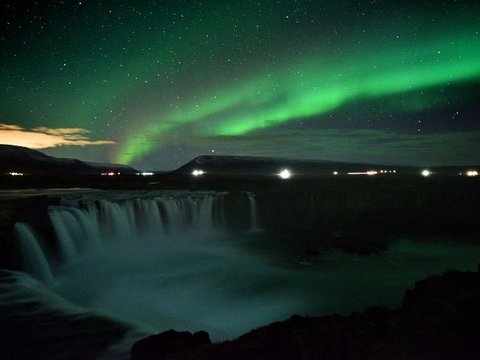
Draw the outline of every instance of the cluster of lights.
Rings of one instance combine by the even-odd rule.
[[[374,170],[368,170],[370,171],[360,172],[349,172],[346,174],[351,175],[366,175],[370,176],[377,175],[378,173],[378,171]]]
[[[367,170],[369,171],[353,172],[347,172],[347,175],[366,175],[370,176],[380,174],[396,174],[398,170]],[[464,175],[468,177],[475,177],[479,175],[479,172],[476,170],[467,170],[467,171],[463,173],[459,173],[459,175]],[[424,177],[428,177],[435,173],[428,169],[424,169],[419,173]],[[338,171],[333,171],[332,175],[336,176],[340,174]]]
[[[200,176],[206,173],[204,172],[206,171],[196,169],[194,171],[193,169],[192,175],[198,177],[196,176]]]
[[[9,172],[8,175],[13,176],[23,176],[24,174],[20,172]]]
[[[347,172],[348,175],[363,175],[372,176],[380,174],[396,174],[398,170],[367,170],[369,171],[355,172]],[[291,171],[287,169],[284,169],[277,174],[281,179],[289,179],[292,175]],[[468,170],[463,174],[469,177],[473,177],[478,176],[478,171],[474,170]],[[197,177],[205,174],[206,172],[202,170],[196,169],[192,171],[192,175]],[[430,170],[425,169],[420,172],[423,177],[428,177],[433,174]],[[143,172],[141,173],[137,173],[137,175],[146,176],[151,176],[155,174],[152,172]],[[120,175],[120,173],[108,172],[110,173],[102,173],[102,175],[114,176],[115,175]],[[340,174],[338,171],[334,171],[331,173],[335,176]],[[21,173],[8,173],[11,175],[24,175]],[[462,175],[462,173],[459,174]]]
[[[283,169],[280,173],[276,174],[282,179],[288,179],[292,176],[291,172],[287,169]]]
[[[394,170],[366,170],[368,171],[349,172],[347,172],[347,175],[364,175],[371,176],[381,174],[394,174],[398,171]],[[339,175],[339,172],[334,170],[333,175]]]
[[[101,176],[114,176],[122,174],[119,171],[118,173],[112,172],[104,172],[106,173],[101,173]]]

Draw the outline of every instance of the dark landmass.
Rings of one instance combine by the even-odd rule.
[[[283,169],[289,169],[293,177],[301,177],[305,178],[331,176],[335,173],[340,177],[355,173],[364,173],[368,171],[375,171],[381,178],[411,175],[419,176],[422,168],[411,166],[404,166],[340,162],[317,160],[303,160],[241,156],[200,156],[171,172],[155,172],[154,177],[133,176],[140,175],[140,171],[125,165],[115,164],[102,164],[65,158],[57,158],[45,155],[41,152],[24,147],[0,144],[0,185],[8,185],[12,188],[20,187],[27,182],[47,187],[50,181],[59,186],[65,183],[64,187],[76,185],[81,186],[86,183],[98,183],[100,187],[114,184],[118,187],[125,188],[133,188],[143,186],[160,181],[165,182],[167,186],[175,181],[184,182],[185,177],[191,178],[193,170],[201,170],[205,172],[200,178],[208,178],[212,180],[229,180],[236,179],[243,181],[254,178],[278,179],[278,173]],[[429,168],[433,175],[448,176],[463,174],[468,170],[479,169],[480,166],[443,166]],[[10,173],[22,173],[27,179],[13,179]],[[115,179],[99,179],[101,174],[112,174]],[[65,181],[59,182],[58,177]]]
[[[76,159],[62,158],[57,158],[45,155],[41,152],[24,147],[0,144],[0,174],[5,175],[12,172],[25,174],[27,176],[40,176],[59,175],[63,176],[70,175],[99,175],[103,173],[113,172],[133,175],[139,171],[128,166],[115,164],[109,164],[87,163]]]
[[[283,169],[288,168],[295,176],[312,176],[331,175],[335,171],[341,173],[366,171],[372,169],[398,170],[399,167],[380,165],[328,161],[319,160],[315,161],[273,158],[242,156],[225,156],[209,155],[197,157],[173,172],[177,174],[186,174],[190,175],[194,170],[204,170],[207,174],[222,175],[238,175],[261,176],[275,175]],[[413,172],[414,168],[406,167],[402,167],[403,172]]]
[[[197,157],[191,161],[174,171],[172,173],[190,175],[195,170],[202,170],[209,174],[217,175],[270,176],[278,174],[283,169],[288,169],[292,172],[293,176],[329,176],[336,172],[341,176],[354,172],[379,171],[377,175],[383,176],[406,175],[419,175],[424,168],[413,166],[407,166],[361,163],[340,162],[320,160],[303,160],[261,157],[205,155]],[[434,174],[447,176],[458,175],[468,169],[478,169],[480,166],[447,166],[437,167],[433,166],[428,168]]]
[[[294,316],[288,320],[274,323],[252,331],[232,341],[212,344],[205,332],[193,334],[171,330],[148,338],[135,343],[132,348],[132,360],[175,359],[191,360],[222,359],[244,360],[259,359],[336,359],[396,359],[400,360],[413,359],[474,359],[480,357],[480,347],[478,327],[480,320],[480,274],[476,272],[462,272],[452,271],[439,276],[416,282],[414,289],[406,292],[400,308],[392,310],[382,307],[372,307],[361,313],[353,313],[347,317],[332,315],[317,317],[306,317]]]
[[[0,144],[0,189],[49,188],[70,188],[75,187],[105,189],[179,189],[202,190],[232,190],[255,191],[275,188],[285,190],[293,188],[293,180],[305,182],[301,186],[316,188],[318,180],[332,178],[336,181],[341,178],[347,183],[366,178],[394,179],[419,178],[422,168],[410,166],[400,166],[373,164],[366,164],[326,161],[316,161],[240,156],[199,156],[176,170],[169,172],[155,172],[150,176],[139,176],[143,173],[126,165],[88,163],[74,159],[54,158],[37,151],[23,147]],[[430,178],[451,177],[464,177],[467,170],[479,170],[480,166],[444,166],[428,168],[433,173]],[[278,174],[283,169],[289,169],[293,177],[287,180],[291,184],[281,183]],[[376,176],[358,175],[349,176],[349,173],[364,173],[368,171],[376,171]],[[193,170],[201,170],[205,172],[202,176],[192,176]],[[24,176],[12,176],[11,173],[20,173]]]

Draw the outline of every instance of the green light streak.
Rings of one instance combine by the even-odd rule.
[[[480,77],[480,46],[471,49],[468,40],[462,49],[461,54],[469,54],[460,57],[455,52],[442,55],[429,49],[423,52],[424,57],[430,56],[430,60],[427,64],[412,66],[400,66],[402,61],[390,62],[392,57],[378,58],[374,61],[380,63],[383,70],[366,72],[373,62],[369,59],[357,60],[356,71],[340,78],[332,85],[323,86],[319,92],[312,86],[305,86],[303,82],[289,80],[290,85],[286,86],[282,95],[287,99],[284,103],[276,105],[258,112],[249,112],[240,117],[228,118],[224,119],[221,124],[206,129],[206,134],[222,135],[227,136],[244,134],[257,129],[261,129],[286,122],[290,120],[315,116],[327,113],[351,101],[394,95],[445,84],[460,82]],[[321,74],[321,69],[313,66],[304,70],[311,82],[318,84],[328,84],[331,80]],[[336,71],[340,73],[342,67],[337,67]]]
[[[268,72],[260,72],[250,79],[220,90],[210,91],[198,99],[182,106],[177,110],[165,113],[140,130],[138,134],[130,139],[119,155],[118,162],[130,163],[163,145],[148,140],[146,135],[162,135],[182,129],[189,124],[200,124],[196,128],[202,136],[228,136],[243,135],[258,129],[263,129],[301,118],[306,119],[325,114],[353,101],[361,101],[408,93],[437,86],[442,86],[480,78],[480,41],[472,41],[472,34],[466,33],[454,37],[445,37],[423,43],[416,47],[384,49],[366,49],[359,53],[354,51],[348,56],[334,62],[325,60],[328,56],[310,55],[292,65],[278,66]]]

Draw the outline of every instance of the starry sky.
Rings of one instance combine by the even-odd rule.
[[[52,156],[73,157],[88,161],[125,163],[141,169],[172,170],[201,154],[264,156],[419,165],[480,164],[480,3],[476,1],[396,1],[252,0],[92,1],[15,1],[1,0],[0,142],[32,147]]]

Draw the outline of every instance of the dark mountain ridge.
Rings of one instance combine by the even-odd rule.
[[[336,171],[340,174],[350,172],[363,172],[371,170],[382,170],[391,171],[401,169],[410,171],[414,171],[414,167],[401,167],[389,165],[382,165],[342,162],[318,160],[305,160],[274,158],[243,156],[234,156],[207,155],[198,157],[174,171],[174,173],[185,174],[190,174],[195,170],[201,170],[212,174],[231,175],[235,174],[246,175],[267,175],[276,174],[285,169],[287,169],[296,175],[330,175]]]
[[[382,175],[397,174],[420,174],[424,168],[412,166],[400,166],[376,164],[329,161],[325,160],[307,160],[267,157],[216,155],[203,155],[196,158],[170,173],[176,175],[191,175],[195,170],[214,175],[241,176],[269,176],[277,174],[287,168],[292,175],[311,176],[317,176],[337,174],[341,175],[371,172]],[[28,175],[98,175],[111,172],[124,175],[137,175],[140,171],[126,165],[116,164],[104,164],[81,161],[77,159],[63,158],[57,158],[46,155],[39,151],[19,146],[0,144],[0,175],[7,175],[13,172]],[[458,175],[472,169],[480,170],[480,166],[442,166],[429,168],[432,174],[451,175]]]
[[[137,170],[125,165],[88,163],[76,159],[64,158],[57,158],[46,155],[39,151],[24,147],[11,145],[4,145],[0,144],[0,174],[5,175],[12,172],[28,175],[99,175],[106,172],[120,172],[123,174],[134,174],[138,172]]]

